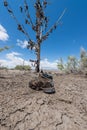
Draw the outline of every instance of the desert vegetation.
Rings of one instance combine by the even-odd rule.
[[[28,65],[18,65],[13,69],[20,70],[27,70],[25,71],[31,70],[31,67]]]
[[[4,48],[0,48],[0,52],[2,52],[2,51],[10,49],[10,47],[6,46],[2,47]]]
[[[79,73],[79,72],[87,74],[87,51],[83,48],[81,48],[80,53],[80,58],[78,59],[74,56],[68,56],[66,63],[64,65],[64,62],[62,58],[60,58],[58,63],[57,64],[58,69],[65,72],[72,73]]]

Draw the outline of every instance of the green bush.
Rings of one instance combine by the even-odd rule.
[[[18,65],[14,68],[17,70],[31,70],[31,67],[28,65],[23,65],[25,66],[19,65]]]
[[[62,58],[60,58],[57,64],[58,69],[60,70],[64,70],[64,66]]]
[[[74,72],[78,71],[78,59],[77,61],[76,57],[72,56],[68,56],[66,64],[64,64],[62,58],[60,58],[59,62],[57,64],[58,69],[62,71],[69,72]]]
[[[0,69],[1,71],[3,69],[7,70],[9,68],[1,66]]]
[[[4,51],[5,50],[9,50],[11,48],[7,46],[2,47],[4,48],[0,48],[0,52]]]

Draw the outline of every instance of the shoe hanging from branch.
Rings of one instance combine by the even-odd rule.
[[[33,2],[33,6],[35,10],[35,14],[33,15],[34,12],[30,12],[31,7],[30,4],[29,0],[22,0],[23,2],[21,6],[19,6],[20,14],[21,15],[23,15],[24,24],[20,23],[15,14],[14,13],[14,12],[9,3],[10,3],[10,0],[8,4],[8,0],[3,0],[4,4],[4,5],[6,8],[9,14],[13,17],[17,24],[17,29],[21,32],[26,36],[28,40],[28,44],[27,48],[31,50],[35,51],[36,57],[36,61],[39,61],[35,63],[37,64],[36,68],[36,71],[39,72],[40,72],[40,61],[41,57],[40,59],[41,49],[41,43],[48,38],[53,31],[61,24],[61,20],[64,15],[66,11],[66,9],[64,9],[64,10],[61,14],[58,19],[54,24],[54,25],[51,26],[49,30],[48,28],[48,24],[49,20],[48,15],[47,17],[45,11],[47,7],[49,2],[47,1],[49,0],[36,0]],[[30,36],[30,31],[28,30],[28,26],[30,27],[29,29],[31,28],[35,35],[35,37],[32,41],[32,38]],[[22,20],[21,21],[22,23]]]

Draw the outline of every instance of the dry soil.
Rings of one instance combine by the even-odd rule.
[[[87,130],[87,79],[84,75],[72,74],[67,74],[69,75],[64,74],[60,74],[53,72],[54,83],[56,91],[56,93],[51,95],[43,93],[42,91],[36,91],[29,88],[29,81],[35,76],[37,75],[32,72],[29,72],[9,70],[0,70],[0,130]]]

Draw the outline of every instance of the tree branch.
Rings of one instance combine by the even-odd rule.
[[[25,14],[30,21],[30,23],[32,27],[32,30],[34,25],[33,23],[29,12],[29,7],[26,0],[24,0],[24,7],[25,11],[24,9]]]
[[[23,25],[19,24],[18,20],[17,19],[14,14],[14,13],[11,8],[9,2],[8,4],[7,0],[4,0],[4,5],[11,16],[12,17],[13,17],[16,22],[18,26],[17,29],[26,35],[29,40],[31,40],[30,36],[29,35],[25,29]]]
[[[53,30],[55,30],[60,23],[60,22],[66,11],[66,9],[64,9],[64,10],[58,19],[52,27],[47,31],[45,35],[42,36],[42,41],[47,39],[50,34],[51,32],[52,34]]]

